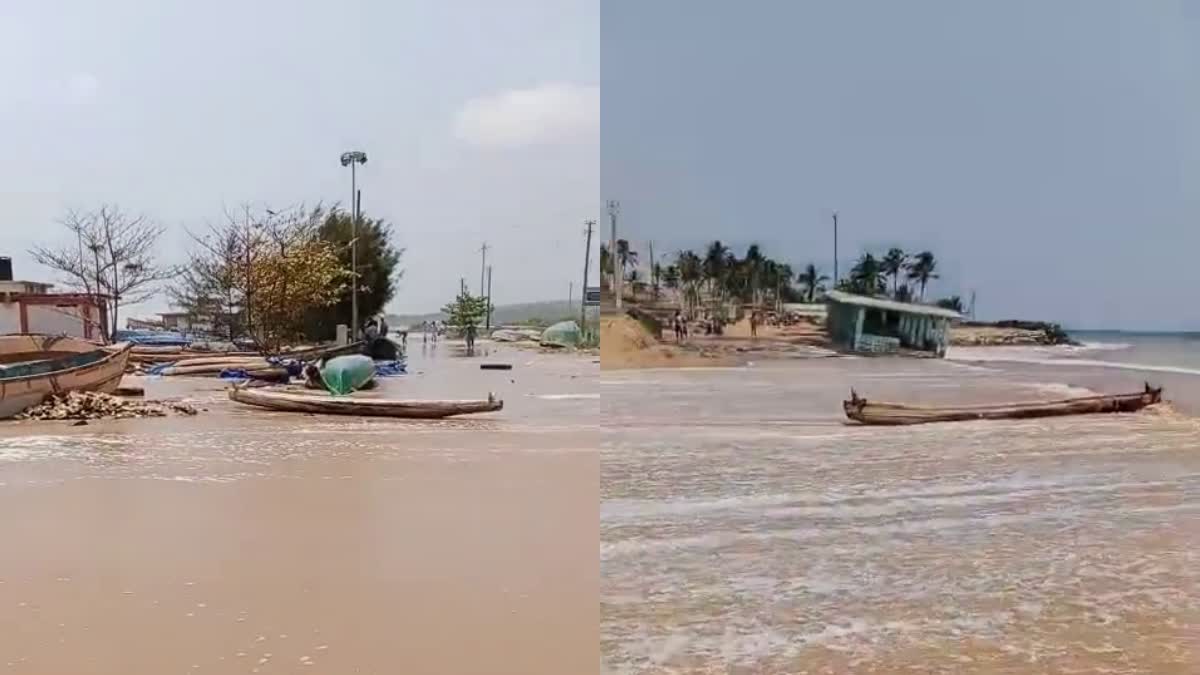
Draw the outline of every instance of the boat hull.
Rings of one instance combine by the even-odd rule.
[[[38,405],[49,396],[65,394],[72,391],[95,391],[110,394],[119,387],[130,352],[131,345],[125,344],[66,356],[27,363],[0,371],[0,419],[8,419],[31,407]]]
[[[864,424],[894,426],[929,423],[977,420],[1020,419],[1087,414],[1135,412],[1162,401],[1161,388],[1152,388],[1148,384],[1143,392],[1126,394],[1093,396],[1052,401],[1011,403],[973,406],[929,407],[873,402],[860,398],[852,391],[852,398],[843,402],[844,412],[850,420]]]
[[[278,411],[324,414],[425,419],[438,419],[459,415],[484,413],[498,411],[503,408],[503,401],[490,397],[485,400],[396,400],[357,398],[324,394],[295,392],[291,390],[266,387],[234,387],[229,392],[230,399],[241,403]]]

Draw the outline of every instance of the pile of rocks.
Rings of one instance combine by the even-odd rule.
[[[69,420],[122,419],[152,417],[164,417],[171,413],[186,415],[197,415],[196,408],[186,403],[165,401],[133,401],[102,393],[72,391],[65,395],[50,397],[42,403],[19,414],[18,419],[41,420]]]

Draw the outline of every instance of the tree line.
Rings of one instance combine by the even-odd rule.
[[[616,255],[612,255],[607,244],[601,243],[601,272],[609,281],[609,289],[615,272],[630,283],[636,295],[639,288],[649,288],[655,298],[659,297],[661,287],[677,290],[684,306],[689,312],[701,306],[706,298],[716,305],[734,301],[762,306],[790,302],[817,302],[828,289],[827,284],[832,280],[814,263],[809,263],[797,272],[791,265],[767,257],[758,244],[751,244],[741,258],[720,240],[709,243],[700,254],[690,250],[679,251],[669,263],[651,261],[648,280],[643,278],[638,255],[627,240],[616,240]],[[936,256],[928,250],[910,254],[894,246],[880,256],[867,251],[857,259],[846,276],[833,283],[836,290],[863,295],[890,298],[903,302],[924,302],[928,284],[939,278]],[[964,309],[959,295],[938,300],[936,304],[962,313]]]
[[[223,221],[208,224],[202,232],[187,231],[191,245],[182,264],[162,264],[158,257],[158,243],[166,230],[147,216],[128,214],[116,206],[105,205],[91,212],[69,212],[62,222],[71,236],[58,245],[36,246],[29,251],[35,261],[57,271],[66,287],[103,298],[109,322],[100,328],[110,341],[118,330],[121,307],[145,301],[163,291],[195,324],[207,322],[215,333],[231,340],[248,339],[262,351],[274,351],[287,342],[331,339],[338,325],[351,323],[351,280],[357,275],[360,319],[377,314],[393,296],[402,271],[398,266],[404,250],[392,245],[390,223],[360,214],[357,235],[357,269],[351,269],[353,223],[349,213],[338,208],[300,207],[276,211],[245,206],[236,211],[225,210]]]

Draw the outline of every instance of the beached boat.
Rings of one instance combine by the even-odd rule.
[[[401,400],[330,395],[282,387],[242,387],[236,386],[229,390],[229,398],[238,402],[279,411],[342,415],[434,419],[460,415],[500,411],[504,403],[490,394],[486,400]]]
[[[0,337],[0,355],[8,348],[7,357],[0,357],[0,419],[6,419],[40,403],[49,396],[74,391],[94,391],[111,393],[119,386],[132,345],[128,343],[105,347],[72,338],[55,339],[51,337],[22,335]],[[41,346],[39,350],[31,350],[30,346]]]
[[[21,363],[58,358],[97,350],[104,346],[99,343],[75,337],[31,334],[0,335],[0,365],[11,365]]]
[[[849,419],[868,425],[908,425],[925,423],[989,419],[1015,419],[1100,413],[1135,412],[1162,400],[1162,388],[1152,388],[1147,382],[1143,392],[1114,395],[1101,395],[1046,401],[936,407],[876,402],[861,398],[852,390],[850,399],[843,402],[844,412]]]

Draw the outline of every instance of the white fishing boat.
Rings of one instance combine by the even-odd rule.
[[[120,384],[132,346],[128,343],[104,346],[75,338],[37,335],[0,336],[0,419],[8,419],[31,407],[38,405],[49,396],[76,391],[93,391],[112,393]]]

